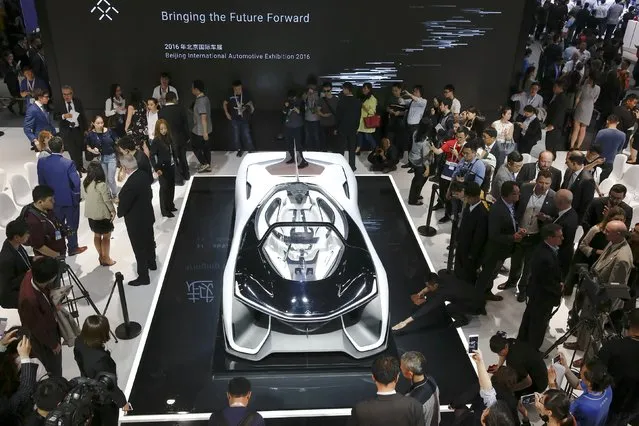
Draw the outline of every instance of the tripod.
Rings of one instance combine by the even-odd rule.
[[[58,275],[58,280],[59,286],[71,286],[71,297],[67,297],[63,304],[67,306],[72,317],[75,318],[77,324],[79,325],[79,314],[77,305],[77,301],[85,299],[94,311],[96,313],[94,314],[103,316],[106,311],[102,314],[93,301],[88,291],[75,273],[67,263],[61,260]],[[117,344],[117,338],[113,332],[109,330],[110,333],[114,338]],[[75,291],[76,287],[79,291],[80,295],[76,296]],[[113,288],[110,293],[113,294]]]

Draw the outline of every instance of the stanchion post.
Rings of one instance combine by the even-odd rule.
[[[116,328],[115,333],[118,338],[122,340],[129,340],[138,336],[141,332],[141,325],[136,322],[131,322],[129,318],[128,308],[123,283],[124,278],[121,272],[116,272],[116,284],[118,289],[124,322]]]
[[[439,188],[439,184],[433,184],[432,186],[430,199],[428,209],[426,224],[422,226],[418,227],[418,233],[423,236],[430,237],[435,236],[437,232],[435,228],[430,225],[431,222],[433,209],[438,192]]]

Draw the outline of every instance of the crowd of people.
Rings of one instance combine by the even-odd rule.
[[[621,58],[621,38],[628,21],[635,18],[635,7],[625,8],[624,1],[540,1],[532,36],[541,40],[542,50],[538,65],[532,62],[532,49],[527,49],[517,89],[490,121],[474,106],[463,106],[452,84],[445,85],[440,95],[429,100],[422,85],[394,84],[386,100],[367,82],[357,89],[350,82],[334,88],[332,82],[309,80],[303,91],[290,90],[282,103],[282,135],[290,155],[286,162],[305,168],[304,150],[346,152],[351,169],[356,170],[356,157],[366,151],[370,169],[384,173],[413,173],[408,204],[424,205],[422,191],[429,179],[437,184],[439,196],[433,210],[444,210],[439,224],[452,222],[455,283],[443,285],[434,272],[425,278],[425,287],[411,296],[416,312],[392,327],[396,333],[444,304],[458,327],[467,324],[471,315],[486,315],[486,304],[504,299],[492,290],[498,273],[509,276],[498,290],[516,289],[516,300],[526,304],[516,339],[497,334],[489,342],[499,361],[487,368],[480,350],[473,353],[481,388],[470,409],[454,406],[459,424],[512,425],[527,421],[532,405],[549,425],[624,425],[639,419],[639,313],[636,302],[639,256],[639,225],[632,223],[632,208],[624,202],[629,188],[617,183],[604,195],[598,185],[610,176],[616,155],[630,148],[629,164],[636,163],[639,141],[634,135],[639,114],[637,93],[630,81],[639,82],[639,70]],[[136,261],[138,277],[127,284],[134,286],[150,284],[150,271],[156,270],[152,184],[158,180],[160,212],[165,218],[175,217],[174,190],[192,176],[185,154],[190,148],[198,161],[197,173],[211,173],[214,110],[202,80],[191,81],[192,105],[188,108],[165,72],[148,98],[133,88],[126,96],[120,84],[113,84],[102,113],[89,117],[71,85],[62,86],[56,115],[50,105],[52,94],[40,37],[15,37],[13,47],[2,55],[2,75],[14,99],[8,109],[24,116],[24,134],[37,156],[38,185],[32,190],[33,201],[5,228],[7,238],[0,252],[0,306],[19,310],[22,326],[5,334],[0,343],[0,424],[43,424],[46,415],[58,405],[70,387],[57,380],[62,377],[61,345],[70,343],[58,325],[65,308],[54,300],[64,257],[80,255],[88,249],[77,241],[81,199],[100,265],[111,268],[118,260],[111,258],[110,241],[114,218],[123,216]],[[409,351],[399,357],[381,356],[371,366],[378,396],[354,406],[350,424],[437,425],[440,420],[439,391],[423,354]],[[88,317],[75,343],[74,354],[82,375],[93,378],[101,371],[117,372],[106,346],[109,327],[105,317]],[[240,80],[236,80],[220,106],[232,132],[231,146],[239,155],[256,150],[249,119],[258,106]],[[547,368],[541,351],[555,307],[575,294],[568,326],[575,329],[576,341],[564,343],[565,350],[582,351],[584,356],[570,363],[562,354]],[[211,423],[263,425],[263,418],[247,409],[251,396],[250,381],[237,377],[229,382],[228,408],[211,416]],[[630,298],[612,298],[605,319],[584,288],[583,277],[594,276],[600,283],[628,286]],[[113,392],[113,402],[99,415],[111,425],[119,408],[131,409],[119,388]],[[407,396],[395,392],[400,374],[412,383]],[[567,151],[565,173],[552,166],[558,151]],[[545,147],[534,162],[524,164],[524,159],[544,139]],[[560,389],[562,378],[580,394],[575,399]],[[628,336],[607,340],[603,334],[624,329]],[[53,377],[35,384],[41,369]],[[533,404],[523,404],[520,397],[534,394]],[[596,327],[579,326],[583,318],[596,322]],[[576,239],[581,226],[584,238]]]

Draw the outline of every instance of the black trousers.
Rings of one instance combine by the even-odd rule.
[[[84,169],[83,162],[83,153],[85,150],[84,137],[80,128],[79,127],[73,128],[68,128],[62,127],[60,130],[60,135],[63,140],[65,150],[68,152],[78,171],[82,171]]]
[[[424,175],[426,169],[423,165],[421,166],[414,166],[414,173],[413,177],[409,191],[408,202],[411,203],[415,203],[419,201],[419,197],[425,184],[427,179]]]
[[[188,180],[190,177],[190,172],[188,162],[186,156],[187,149],[186,145],[186,141],[181,141],[173,145],[173,149],[176,157],[176,162],[175,167],[176,175],[180,177],[175,180],[179,182],[184,180]]]
[[[599,183],[603,182],[605,179],[609,177],[613,169],[613,163],[604,163],[600,165],[601,169],[601,170]]]
[[[529,299],[529,300],[522,318],[517,338],[522,341],[529,343],[533,348],[538,349],[542,346],[552,313],[553,308],[552,303],[534,298]]]
[[[546,139],[545,143],[546,149],[550,151],[555,155],[557,151],[565,150],[566,146],[566,140],[563,133],[561,129],[554,129],[551,131],[546,133]]]
[[[530,276],[530,265],[534,251],[541,241],[541,237],[537,234],[530,235],[527,235],[521,242],[516,244],[511,259],[511,265],[508,280],[507,282],[516,285],[519,283],[519,292],[526,293]]]
[[[175,207],[174,203],[175,185],[175,167],[172,165],[168,165],[161,168],[162,174],[158,179],[160,188],[159,189],[160,206],[161,214],[165,216],[172,212]]]
[[[487,294],[492,292],[493,283],[496,276],[504,261],[510,254],[505,254],[497,252],[493,250],[488,250],[482,264],[482,270],[478,278],[477,286],[479,291],[482,291]]]
[[[326,151],[335,153],[339,153],[343,155],[344,150],[339,151],[339,144],[337,140],[336,131],[336,126],[321,126],[320,131],[320,147],[321,151]]]
[[[211,134],[209,134],[209,140],[207,141],[203,139],[203,137],[192,133],[191,138],[193,152],[197,159],[200,164],[205,165],[211,165],[211,147],[210,143],[211,139]]]
[[[351,133],[340,133],[342,141],[343,146],[345,146],[348,153],[348,159],[350,167],[355,171],[355,159],[356,157],[355,152],[357,145],[357,135],[356,131]]]
[[[476,262],[472,260],[460,253],[456,253],[455,258],[454,272],[456,277],[461,280],[471,284],[471,285],[475,285],[478,277],[477,272],[480,266]]]
[[[150,223],[137,223],[130,227],[127,223],[127,231],[134,253],[136,261],[138,277],[142,280],[149,281],[149,267],[154,263],[156,258],[154,237],[153,230],[153,225]]]
[[[285,139],[287,143],[287,149],[290,156],[294,159],[294,151],[297,150],[298,156],[298,161],[302,161],[304,159],[303,156],[304,145],[303,138],[304,127],[298,127],[294,128],[290,127],[285,127]]]
[[[51,376],[62,377],[62,351],[56,354],[47,346],[41,343],[32,337],[31,339],[32,349],[32,353],[40,360],[47,371]]]

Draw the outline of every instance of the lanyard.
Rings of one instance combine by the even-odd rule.
[[[30,268],[30,266],[31,266],[27,255],[26,257],[23,252],[19,249],[23,248],[20,245],[16,250],[20,257],[24,262],[27,267]]]
[[[29,92],[33,92],[35,83],[35,79],[30,83],[28,79],[26,80],[27,90]]]

